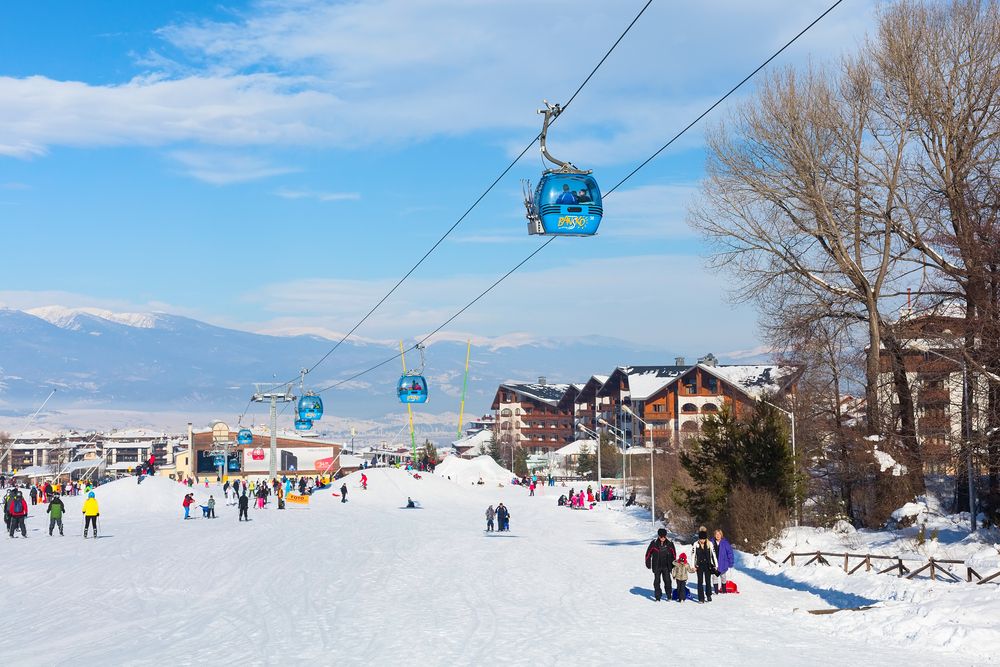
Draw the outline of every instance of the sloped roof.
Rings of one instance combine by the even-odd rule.
[[[585,445],[589,448],[591,452],[595,452],[597,447],[597,441],[592,439],[584,439],[582,440],[576,440],[561,448],[555,451],[554,454],[562,457],[579,455],[583,446]]]
[[[627,381],[631,398],[635,400],[644,400],[672,382],[692,368],[692,366],[662,365],[653,366],[620,366],[602,383],[601,392],[609,381],[619,375],[623,375]]]
[[[501,387],[555,407],[570,388],[570,384],[508,383],[503,383]]]
[[[795,366],[767,365],[726,365],[712,366],[699,364],[700,368],[718,377],[729,384],[739,389],[752,398],[758,399],[765,395],[782,391],[798,373],[800,369]]]

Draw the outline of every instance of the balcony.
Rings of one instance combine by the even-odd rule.
[[[918,404],[921,405],[948,403],[950,402],[950,392],[945,389],[926,389],[919,392]]]

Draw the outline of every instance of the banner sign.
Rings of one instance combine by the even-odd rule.
[[[308,505],[309,503],[310,496],[306,495],[292,494],[290,493],[285,496],[285,501],[288,503],[304,505]]]

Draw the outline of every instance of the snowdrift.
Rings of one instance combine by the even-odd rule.
[[[499,465],[493,458],[487,455],[483,455],[470,460],[462,459],[455,456],[449,456],[436,467],[434,474],[465,486],[475,485],[481,478],[485,485],[495,488],[498,484],[509,485],[514,473]]]

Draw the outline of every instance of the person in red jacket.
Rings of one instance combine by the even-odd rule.
[[[152,453],[149,458],[147,463],[148,475],[151,476],[155,474],[155,457]]]
[[[20,529],[23,537],[26,537],[26,530],[25,519],[28,513],[28,504],[20,492],[15,489],[14,494],[8,503],[7,510],[10,517],[9,532],[10,537],[13,538],[16,531]]]
[[[185,495],[182,504],[184,511],[184,520],[189,519],[190,508],[195,502],[192,492]]]

